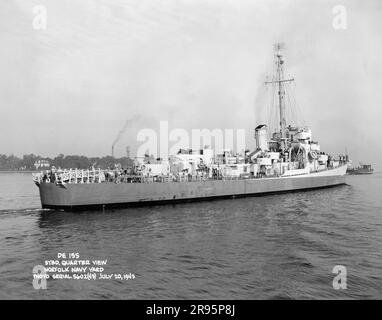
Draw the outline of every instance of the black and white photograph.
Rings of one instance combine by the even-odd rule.
[[[0,2],[0,300],[108,300],[145,301],[140,315],[152,319],[193,318],[242,319],[241,300],[382,300],[382,146],[381,142],[382,94],[382,2],[378,0],[6,0]]]

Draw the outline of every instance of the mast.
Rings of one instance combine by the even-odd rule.
[[[281,51],[281,46],[279,43],[277,46],[276,58],[277,68],[278,94],[279,98],[280,127],[280,131],[282,134],[282,138],[285,138],[286,118],[285,120],[285,105],[284,101],[285,93],[283,85],[281,81],[283,80],[283,64],[284,62],[282,58]]]
[[[280,43],[276,43],[274,47],[276,52],[275,56],[276,60],[275,62],[277,67],[276,80],[270,81],[265,82],[265,84],[278,84],[278,93],[279,113],[280,123],[279,121],[281,137],[283,141],[282,149],[285,149],[286,131],[285,101],[284,100],[285,96],[284,83],[294,81],[294,78],[288,79],[284,79],[284,75],[283,66],[284,62],[283,57],[281,51],[284,47],[284,44]]]

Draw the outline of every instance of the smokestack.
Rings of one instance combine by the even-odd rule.
[[[114,159],[114,145],[112,145],[112,151],[111,155]]]

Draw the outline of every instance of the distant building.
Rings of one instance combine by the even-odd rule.
[[[44,169],[45,167],[45,169],[50,167],[50,163],[46,160],[40,159],[42,160],[38,160],[34,163],[34,167],[37,169],[41,168]]]

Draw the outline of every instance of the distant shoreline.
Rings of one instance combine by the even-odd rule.
[[[37,173],[41,171],[38,170],[0,170],[0,173]]]

